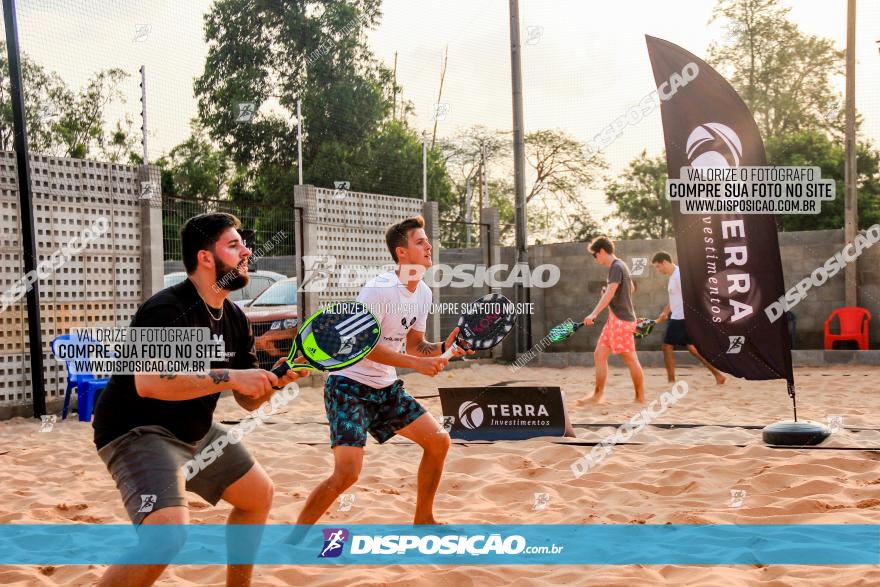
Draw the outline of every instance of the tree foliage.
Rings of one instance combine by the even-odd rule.
[[[837,229],[844,226],[844,174],[845,152],[843,146],[833,141],[822,132],[805,130],[770,139],[766,145],[768,161],[771,165],[786,166],[819,166],[822,178],[835,179],[836,195],[834,200],[821,202],[821,214],[790,214],[778,216],[778,225],[785,231],[798,230]],[[880,221],[880,153],[869,145],[862,143],[857,148],[857,184],[859,228],[867,228]]]
[[[667,176],[666,154],[650,158],[644,150],[640,155],[631,161],[621,179],[610,184],[606,192],[606,198],[616,209],[609,219],[614,218],[619,221],[616,237],[627,239],[651,239],[668,238],[673,236],[671,203],[665,198],[665,188]]]
[[[589,155],[584,144],[561,130],[540,130],[524,135],[527,168],[526,177],[532,181],[526,187],[527,230],[531,239],[537,241],[583,240],[598,231],[598,225],[592,217],[584,197],[584,190],[597,186],[600,172],[608,166],[598,154]],[[466,217],[465,210],[470,206],[472,219],[476,220],[482,191],[483,157],[484,152],[488,177],[488,195],[483,194],[484,205],[498,206],[503,227],[502,240],[511,241],[515,217],[513,180],[499,177],[508,176],[513,165],[511,137],[509,132],[494,131],[478,125],[461,132],[442,144],[447,168],[459,197],[443,212],[447,220],[461,221]],[[466,198],[468,184],[473,194],[469,202]]]
[[[832,41],[802,32],[788,17],[790,9],[783,7],[780,0],[719,0],[713,11],[712,21],[724,20],[728,35],[728,43],[713,43],[709,48],[707,61],[725,75],[750,108],[765,140],[788,133],[804,130],[823,130],[841,137],[843,132],[843,113],[840,99],[832,85],[833,78],[844,73],[844,52],[835,48]]]
[[[30,152],[76,158],[99,158],[115,162],[131,160],[137,140],[132,132],[132,119],[127,116],[108,128],[107,111],[109,106],[115,102],[124,103],[125,99],[118,86],[129,76],[126,72],[117,68],[98,71],[88,81],[84,87],[76,91],[70,88],[59,75],[34,62],[27,54],[21,54],[21,63],[25,102],[25,120],[28,130]],[[0,150],[14,150],[12,103],[7,53],[5,43],[0,42]]]

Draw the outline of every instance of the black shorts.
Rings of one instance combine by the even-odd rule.
[[[395,435],[397,431],[412,423],[427,411],[405,391],[402,380],[398,380],[389,386],[377,389],[340,375],[333,375],[326,381],[324,398],[327,417],[330,425],[331,447],[340,446],[365,447],[368,432],[381,444]]]
[[[153,512],[166,507],[186,506],[185,491],[194,492],[213,505],[217,503],[226,489],[247,473],[256,463],[240,441],[225,443],[217,442],[221,437],[230,438],[229,430],[214,422],[205,437],[196,443],[191,444],[180,440],[164,427],[154,425],[137,427],[102,447],[98,452],[116,483],[129,516],[135,525],[140,525],[146,516]],[[205,449],[215,443],[221,450]],[[197,455],[208,457],[197,461]]]
[[[684,319],[669,319],[663,342],[663,343],[678,346],[686,346],[692,344],[688,336]]]

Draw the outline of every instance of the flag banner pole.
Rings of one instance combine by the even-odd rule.
[[[687,332],[701,354],[721,371],[749,380],[786,379],[796,416],[795,391],[788,326],[786,318],[772,320],[764,310],[785,293],[776,222],[772,215],[742,214],[684,214],[673,202],[673,221],[681,279]],[[679,179],[682,166],[726,168],[767,165],[764,145],[752,113],[731,85],[707,63],[675,44],[646,35],[647,46],[660,101],[669,179]]]

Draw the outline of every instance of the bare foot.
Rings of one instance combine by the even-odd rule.
[[[726,376],[720,375],[715,377],[717,385],[721,385],[725,384],[726,380]]]
[[[600,404],[604,403],[604,394],[598,394],[594,393],[592,396],[577,401],[576,404],[579,408],[586,405],[593,405]]]
[[[638,396],[638,393],[635,397],[634,401],[635,403],[645,405],[646,401],[643,394]]]

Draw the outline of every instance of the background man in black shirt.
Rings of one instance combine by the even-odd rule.
[[[307,372],[290,372],[281,379],[258,367],[253,337],[244,313],[227,298],[228,293],[246,286],[249,280],[247,265],[250,252],[238,231],[240,220],[229,214],[213,213],[190,218],[181,229],[183,259],[189,278],[152,296],[136,311],[131,327],[208,327],[214,339],[221,338],[226,346],[223,361],[212,361],[210,371],[202,373],[138,373],[134,375],[114,375],[96,406],[93,425],[97,451],[116,482],[133,524],[186,524],[190,521],[184,491],[195,492],[213,505],[222,499],[234,506],[227,523],[258,525],[266,523],[273,496],[273,483],[240,442],[213,420],[213,414],[222,390],[232,390],[237,403],[247,410],[254,410],[271,398],[275,386],[283,386]],[[162,573],[166,565],[113,565],[102,578],[100,585],[151,585]],[[227,585],[250,585],[252,565],[230,565],[227,570]],[[211,445],[215,459],[203,458],[196,472],[185,475],[182,468]],[[240,552],[257,548],[257,543],[229,545]],[[165,544],[166,548],[179,548],[180,544]]]

